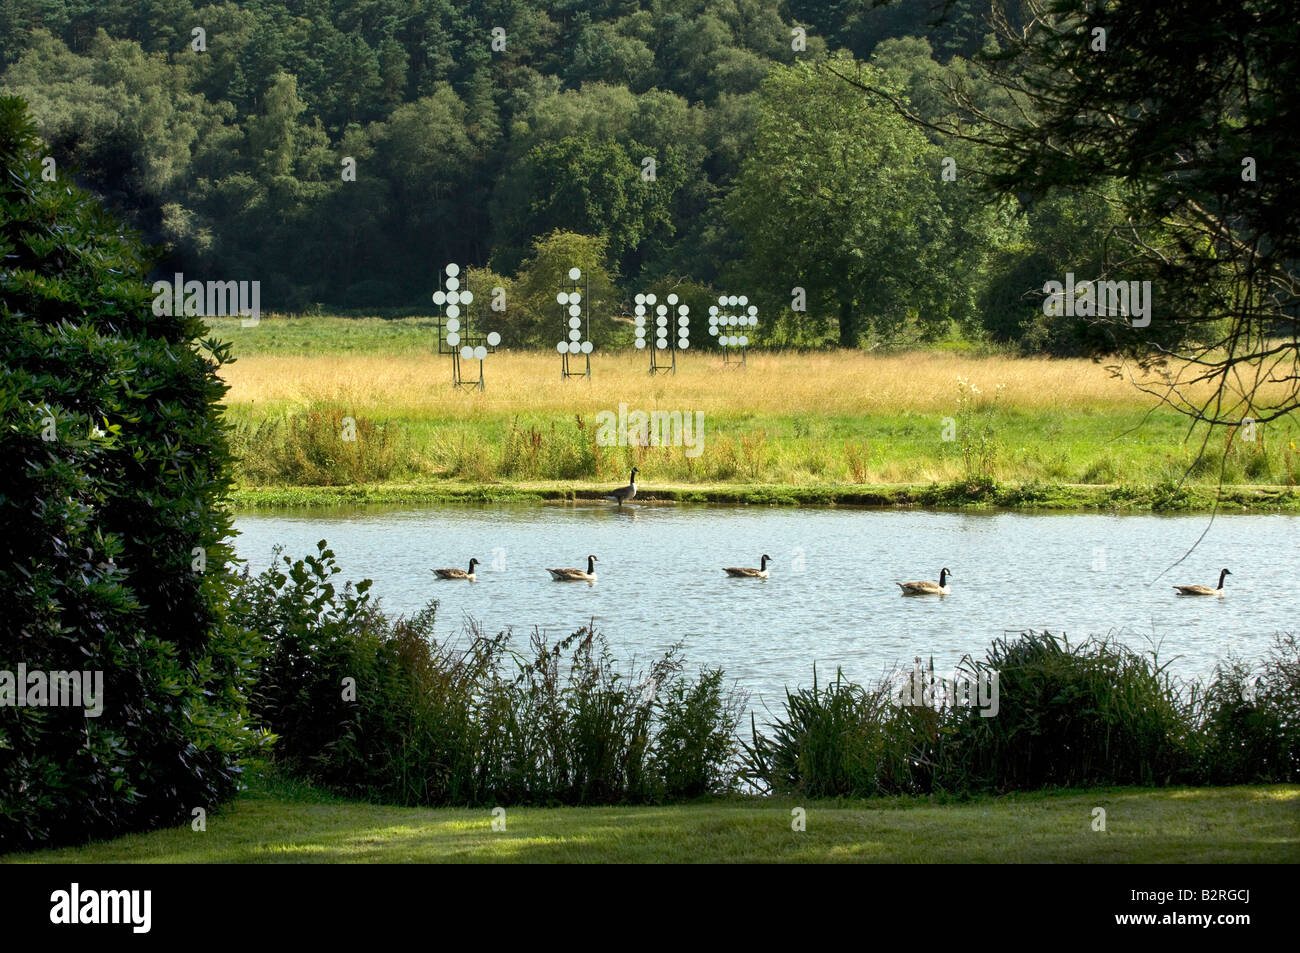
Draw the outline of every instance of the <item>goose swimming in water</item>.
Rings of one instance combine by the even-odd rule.
[[[1173,586],[1178,594],[1184,596],[1215,596],[1222,597],[1224,593],[1224,578],[1231,573],[1229,569],[1223,568],[1220,573],[1217,588],[1200,585],[1193,585]]]
[[[594,565],[597,560],[596,556],[588,555],[588,567],[586,572],[573,568],[547,569],[554,581],[583,581],[595,583],[597,577]]]
[[[949,569],[942,568],[938,583],[928,581],[896,582],[900,587],[903,596],[934,595],[946,595],[950,593],[950,587],[947,583],[947,579],[951,574]]]
[[[468,570],[463,570],[452,568],[433,569],[434,574],[441,580],[461,580],[476,581],[475,567],[480,563],[476,558],[470,558]]]
[[[628,485],[614,490],[612,493],[605,495],[604,499],[615,501],[620,507],[623,502],[635,498],[637,490],[636,477],[639,471],[638,467],[633,467],[631,471]]]
[[[767,565],[771,558],[766,554],[761,556],[760,568],[729,567],[723,568],[723,571],[731,577],[744,578],[768,578],[769,576]]]

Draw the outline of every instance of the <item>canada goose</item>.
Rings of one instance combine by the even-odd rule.
[[[1223,596],[1224,584],[1224,579],[1231,571],[1225,568],[1220,573],[1217,589],[1201,585],[1195,585],[1173,586],[1179,595],[1190,596]]]
[[[732,567],[724,568],[723,571],[731,577],[748,578],[768,578],[769,576],[767,565],[771,558],[769,555],[765,554],[761,556],[761,565],[759,569],[738,567]]]
[[[903,595],[907,596],[928,595],[946,595],[950,593],[950,587],[947,583],[947,579],[951,574],[949,569],[942,568],[938,583],[930,581],[915,581],[903,583],[895,583],[900,586]]]
[[[612,493],[605,495],[604,499],[615,501],[620,507],[623,502],[634,498],[637,492],[636,479],[639,468],[633,467],[631,471],[628,485],[614,490]]]
[[[469,562],[468,570],[463,570],[451,568],[436,569],[432,570],[439,579],[446,580],[463,580],[476,581],[475,567],[480,563],[476,558],[471,558]]]
[[[594,565],[598,558],[593,555],[588,555],[588,567],[586,572],[574,568],[552,569],[547,570],[555,581],[583,581],[595,583],[597,577]]]

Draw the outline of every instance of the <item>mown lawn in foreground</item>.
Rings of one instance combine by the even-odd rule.
[[[209,818],[204,833],[185,826],[81,847],[3,856],[2,862],[330,863],[335,862],[871,862],[1300,863],[1300,785],[1267,785],[1224,788],[1113,789],[1020,794],[944,803],[916,797],[855,801],[737,798],[674,806],[578,808],[506,808],[504,831],[493,831],[491,810],[397,808],[336,799],[293,783],[257,781],[252,790]],[[792,831],[792,809],[806,810],[806,831]],[[1105,831],[1094,831],[1094,808],[1105,809]]]

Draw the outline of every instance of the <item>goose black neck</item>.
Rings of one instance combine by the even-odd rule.
[[[763,555],[761,559],[760,566],[760,571],[765,571],[769,560],[769,556]]]
[[[1224,586],[1224,582],[1225,578],[1229,571],[1225,567],[1221,572],[1219,577],[1217,589],[1222,590]]]
[[[594,573],[594,568],[595,556],[588,556],[588,567],[587,574],[590,575]]]
[[[945,585],[948,574],[949,576],[949,571],[945,568],[941,570],[939,581],[939,584],[941,587]]]

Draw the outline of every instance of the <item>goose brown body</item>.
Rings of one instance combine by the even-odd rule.
[[[475,567],[480,563],[476,558],[471,558],[468,569],[464,570],[453,568],[445,568],[432,570],[437,577],[442,580],[461,580],[476,581]]]
[[[732,567],[724,567],[723,571],[731,577],[742,578],[768,578],[769,574],[767,565],[771,557],[766,554],[761,555],[760,568]]]
[[[927,581],[896,582],[905,596],[933,595],[948,595],[951,587],[947,584],[947,578],[952,574],[946,567],[941,570],[939,582]]]
[[[1201,585],[1185,585],[1173,587],[1180,596],[1222,596],[1224,591],[1224,578],[1231,573],[1229,569],[1223,568],[1220,574],[1217,588]]]
[[[593,555],[588,555],[588,567],[586,572],[573,568],[547,569],[554,581],[576,581],[595,582],[597,578],[594,565],[598,558]]]
[[[617,489],[606,495],[604,498],[616,502],[620,507],[624,501],[632,500],[636,495],[637,490],[636,481],[636,477],[640,468],[633,467],[630,474],[628,485]]]

